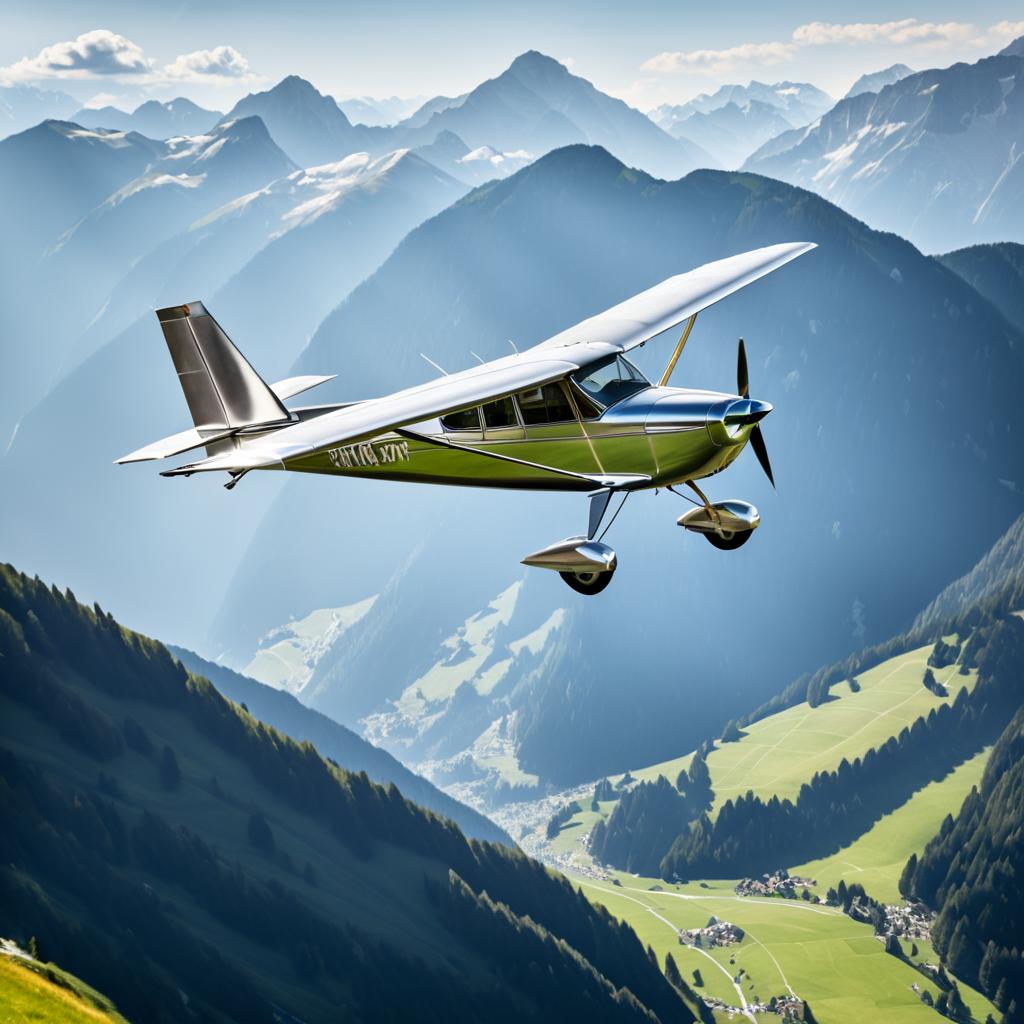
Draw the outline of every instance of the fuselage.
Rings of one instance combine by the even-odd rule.
[[[711,476],[728,466],[742,451],[754,423],[772,407],[739,396],[704,390],[652,386],[637,375],[634,386],[606,395],[607,405],[597,399],[601,392],[587,392],[572,378],[484,406],[412,426],[408,431],[384,434],[357,444],[345,444],[286,461],[285,468],[293,471],[461,486],[570,491],[593,491],[593,481],[557,476],[540,468],[546,466],[586,475],[638,474],[650,478],[637,486],[654,487]]]

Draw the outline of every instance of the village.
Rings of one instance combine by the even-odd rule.
[[[815,880],[791,875],[784,869],[780,868],[771,873],[762,875],[760,879],[745,878],[738,882],[734,890],[738,896],[778,896],[789,899],[795,899],[799,896],[820,903],[819,898],[810,894],[809,890],[817,884]],[[806,891],[808,895],[802,895]]]
[[[680,944],[694,946],[700,948],[708,948],[733,945],[741,942],[745,934],[742,928],[729,922],[721,921],[713,914],[705,927],[685,930],[680,930],[678,934]]]
[[[704,996],[703,1001],[711,1010],[726,1014],[731,1018],[735,1017],[749,1019],[752,1014],[776,1014],[785,1021],[803,1021],[805,1017],[805,1002],[797,996],[786,994],[772,997],[768,1002],[753,1001],[748,1003],[745,1009],[733,1006],[716,997]]]

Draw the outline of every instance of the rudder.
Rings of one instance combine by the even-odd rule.
[[[201,302],[190,303],[159,309],[156,313],[197,431],[203,437],[245,427],[289,421],[290,416],[282,403],[240,352]]]

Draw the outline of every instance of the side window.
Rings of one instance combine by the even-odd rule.
[[[496,428],[518,426],[518,420],[516,415],[514,403],[511,397],[506,397],[481,406],[485,426],[489,428]]]
[[[528,425],[534,425],[575,420],[574,412],[560,384],[554,383],[520,393],[517,397],[524,422]]]
[[[448,414],[440,418],[442,425],[446,430],[455,431],[476,431],[480,430],[479,408],[475,407],[470,409]]]

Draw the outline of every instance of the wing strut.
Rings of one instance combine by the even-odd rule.
[[[696,320],[697,314],[693,313],[690,317],[668,363],[664,372],[659,382],[659,387],[665,387],[667,384],[686,343]]]

